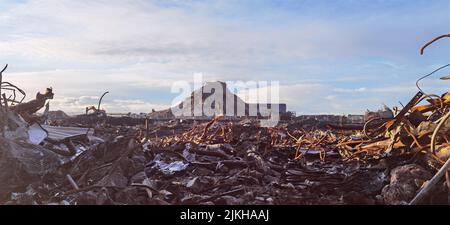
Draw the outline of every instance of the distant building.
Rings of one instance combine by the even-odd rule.
[[[367,110],[364,116],[364,119],[366,122],[370,120],[371,119],[376,118],[380,118],[389,119],[394,117],[394,113],[393,112],[390,108],[385,105],[384,105],[383,109],[381,109],[377,111],[371,111]]]
[[[354,124],[361,124],[365,122],[364,117],[364,115],[356,115],[348,114],[347,117],[347,123]]]
[[[350,124],[363,124],[364,122],[364,115],[356,115],[348,114],[347,116],[343,115],[301,115],[296,117],[297,120],[310,121],[314,121],[327,124],[339,125]]]
[[[140,113],[138,114],[134,113],[130,113],[127,115],[131,118],[141,119],[145,119],[146,118],[148,114],[144,113]]]
[[[67,115],[64,111],[58,110],[56,111],[48,111],[48,115],[47,113],[48,119],[53,120],[61,120],[69,118],[70,116]]]

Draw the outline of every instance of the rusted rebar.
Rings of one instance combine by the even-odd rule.
[[[438,40],[446,37],[450,37],[450,34],[445,34],[447,35],[442,35],[435,38],[430,41],[423,46],[420,50],[420,54],[423,55],[425,48],[426,48],[433,43]]]
[[[428,181],[420,191],[415,197],[409,204],[411,205],[415,205],[421,203],[429,194],[434,187],[441,179],[445,174],[450,166],[450,156],[445,163],[432,179]],[[435,151],[436,141],[436,137],[444,123],[450,116],[450,112],[448,112],[441,120],[436,128],[433,133],[431,140],[431,152],[434,153]]]

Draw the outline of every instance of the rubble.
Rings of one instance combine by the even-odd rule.
[[[268,204],[323,204],[374,203],[377,195],[387,180],[383,170],[369,170],[362,174],[360,162],[346,163],[342,162],[337,153],[330,153],[321,161],[317,151],[304,152],[307,163],[295,157],[297,143],[290,138],[283,127],[270,129],[246,123],[224,123],[218,119],[192,127],[189,123],[176,128],[166,123],[150,128],[149,134],[157,131],[167,134],[156,137],[145,137],[144,127],[104,127],[105,131],[96,133],[105,141],[91,147],[86,139],[84,143],[89,150],[68,161],[52,172],[51,180],[35,180],[22,187],[23,192],[12,190],[8,204],[24,204],[17,200],[17,196],[27,196],[40,204]],[[31,184],[43,189],[34,188],[32,197],[26,194]],[[180,129],[185,131],[180,133],[166,132],[160,131]],[[366,187],[367,177],[372,177],[371,188]],[[313,196],[323,196],[320,200]],[[348,193],[361,193],[356,196]],[[45,140],[50,140],[51,134]]]
[[[358,147],[373,148],[375,142],[366,139],[354,140],[349,136],[330,130],[326,131],[304,132],[297,129],[288,130],[286,123],[274,128],[259,127],[256,123],[237,123],[223,122],[216,119],[196,126],[185,124],[180,127],[174,126],[169,122],[150,127],[147,134],[144,126],[136,127],[105,126],[101,132],[95,132],[103,141],[91,146],[89,140],[84,140],[87,150],[58,168],[50,181],[36,180],[34,185],[49,188],[43,192],[36,191],[40,204],[391,204],[404,203],[411,199],[420,186],[408,188],[392,181],[397,173],[388,171],[409,161],[407,150],[396,156],[382,156],[382,149],[390,144],[386,142],[379,151],[381,155],[377,158],[377,151],[367,151],[365,155],[359,151]],[[397,187],[407,188],[410,194],[401,200],[393,200],[392,194]],[[424,181],[431,177],[431,169],[424,169],[427,176],[419,177]],[[162,132],[177,129],[185,132]],[[405,178],[407,183],[415,178]],[[8,204],[14,204],[11,196]],[[157,130],[161,135],[154,135]]]

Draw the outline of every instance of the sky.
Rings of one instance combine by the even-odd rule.
[[[192,82],[194,73],[201,73],[206,81],[280,81],[280,101],[287,104],[288,109],[299,114],[362,114],[366,109],[377,110],[385,104],[391,107],[406,103],[417,91],[415,80],[443,65],[450,63],[450,39],[444,39],[427,48],[424,55],[419,54],[420,47],[434,37],[450,33],[450,5],[448,1],[374,0],[339,0],[333,1],[283,0],[62,0],[0,0],[0,64],[10,64],[2,80],[14,83],[27,92],[27,100],[33,98],[37,92],[51,86],[56,96],[50,103],[52,111],[60,109],[70,113],[83,113],[86,106],[96,104],[100,95],[105,91],[111,91],[104,99],[103,107],[109,112],[148,112],[168,107],[178,94],[170,92],[173,82],[181,80]],[[420,86],[428,93],[442,94],[449,90],[450,82],[437,79],[450,73],[448,68],[423,81]]]

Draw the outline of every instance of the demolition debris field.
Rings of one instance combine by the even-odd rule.
[[[257,118],[245,118],[231,121],[218,115],[208,121],[175,119],[170,120],[118,118],[114,119],[98,108],[92,113],[81,116],[52,119],[47,102],[55,96],[50,88],[30,102],[23,102],[26,93],[17,86],[6,81],[8,76],[0,76],[1,87],[0,186],[0,204],[149,204],[218,205],[293,204],[448,204],[450,189],[449,167],[450,145],[450,93],[427,94],[420,89],[403,108],[392,111],[392,116],[371,116],[360,126],[328,124],[317,121],[307,121],[292,117],[284,119],[276,127],[261,127]],[[47,107],[43,115],[35,114],[42,107]]]

